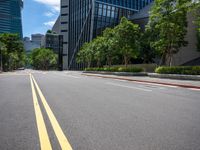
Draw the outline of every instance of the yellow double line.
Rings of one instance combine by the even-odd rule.
[[[48,104],[36,81],[32,75],[30,73],[30,79],[32,92],[34,107],[36,117],[36,121],[38,130],[40,143],[41,147],[41,150],[52,150],[52,146],[51,145],[46,127],[42,113],[40,107],[36,93],[37,90],[38,93],[45,110],[50,121],[55,134],[57,138],[62,150],[72,150],[72,148],[68,141],[59,124],[56,118]],[[35,88],[36,86],[36,90],[35,90]],[[35,85],[35,87],[33,86]]]

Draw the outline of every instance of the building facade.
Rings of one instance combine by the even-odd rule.
[[[62,67],[63,61],[62,57],[63,55],[63,36],[58,34],[52,33],[47,33],[44,37],[44,46],[45,48],[53,50],[55,54],[56,53],[58,56],[58,68],[59,70],[63,70],[63,65]]]
[[[79,50],[84,43],[90,41],[98,35],[100,35],[106,27],[113,27],[117,25],[123,16],[128,17],[136,13],[141,9],[153,1],[154,0],[61,0],[60,28],[60,34],[63,35],[63,69],[79,69],[85,67],[80,64],[76,64],[76,55]]]
[[[52,32],[58,34],[60,34],[60,17],[59,15],[55,23],[52,28]]]
[[[41,45],[32,41],[31,41],[29,37],[24,37],[23,40],[24,48],[26,53],[29,54],[33,51],[31,50],[37,49],[35,48],[40,48],[41,46]]]
[[[21,11],[23,7],[23,1],[21,0],[0,0],[0,33],[18,33],[21,38],[23,37],[22,28],[22,22]]]
[[[45,37],[43,36],[45,35],[41,34],[37,33],[39,34],[32,34],[31,37],[32,42],[36,43],[40,45],[42,44],[42,39]]]

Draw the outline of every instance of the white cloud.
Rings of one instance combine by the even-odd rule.
[[[60,8],[60,0],[33,0],[39,3],[43,4],[52,8],[53,11],[55,11],[59,12]]]
[[[50,12],[46,12],[45,11],[44,16],[49,17],[51,17],[55,15],[55,14],[49,11]]]
[[[49,9],[50,10],[44,13],[44,14],[46,17],[53,18],[55,18],[58,14],[60,10],[60,0],[34,0],[34,1],[44,5],[48,7]],[[53,27],[54,23],[55,25],[56,19],[52,20],[52,19],[51,20],[43,23],[43,25],[47,26],[49,28]]]
[[[56,20],[52,20],[54,21],[49,21],[44,23],[44,25],[49,27],[53,27],[54,23],[55,25]]]

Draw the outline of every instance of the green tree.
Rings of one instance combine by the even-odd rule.
[[[173,55],[179,51],[181,47],[185,46],[188,44],[185,40],[185,36],[187,32],[187,8],[183,7],[188,0],[155,0],[152,9],[150,13],[150,20],[148,26],[153,32],[157,33],[156,38],[154,34],[153,33],[151,45],[151,46],[162,56],[160,65],[171,65],[172,63],[172,59]]]
[[[196,14],[196,19],[197,17],[196,21],[197,27],[197,48],[199,52],[200,50],[200,14],[199,16],[200,12],[200,2],[198,2],[194,4],[194,10]]]
[[[36,69],[43,70],[55,69],[57,68],[57,64],[58,58],[57,54],[54,53],[53,50],[42,48],[38,48],[33,50],[30,57],[32,66]]]
[[[139,56],[143,61],[143,63],[151,63],[153,62],[153,58],[155,58],[155,51],[151,46],[151,37],[153,33],[149,30],[148,29],[144,31],[145,32],[141,34],[140,39],[140,50],[139,54],[140,52]]]
[[[84,43],[77,55],[77,62],[80,63],[87,63],[87,67],[90,68],[93,60],[94,60],[94,54],[93,43],[92,41],[89,43]]]
[[[4,34],[0,34],[0,41],[4,46],[2,47],[4,47],[2,51],[2,56],[3,70],[6,71],[13,70],[24,66],[25,56],[26,58],[24,49],[23,44],[20,38],[17,34],[13,34],[5,33]]]
[[[197,33],[197,50],[200,51],[200,31],[198,32]]]
[[[103,33],[103,41],[102,39],[103,44],[103,48],[106,60],[106,65],[107,63],[110,68],[112,64],[114,59],[117,59],[118,55],[117,57],[117,43],[115,30],[111,28],[106,28]]]
[[[117,48],[118,48],[120,53],[123,57],[126,68],[129,63],[131,58],[137,58],[137,57],[139,53],[139,46],[140,30],[139,25],[134,24],[126,19],[127,18],[123,17],[119,25],[115,27],[114,32],[115,30],[115,36],[117,43]]]
[[[46,33],[53,33],[52,30],[49,29],[49,31],[48,29]]]
[[[4,55],[5,51],[7,51],[5,45],[5,44],[0,41],[0,70],[3,71],[3,62],[2,57],[3,59],[3,53]]]
[[[101,36],[97,37],[97,38],[93,40],[93,43],[94,57],[95,62],[96,60],[97,66],[98,67],[102,66],[102,64],[105,60],[106,55],[105,54],[106,48],[106,44],[105,46],[106,41],[104,37],[102,36]]]

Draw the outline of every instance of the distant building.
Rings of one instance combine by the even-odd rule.
[[[62,48],[62,36],[58,34],[48,33],[45,35],[45,48],[47,48],[52,49],[55,53],[59,53],[61,48]]]
[[[41,45],[42,41],[42,38],[45,36],[42,34],[32,34],[31,37],[32,42],[36,43]]]
[[[31,53],[31,51],[37,48],[40,48],[42,46],[36,42],[31,41],[29,37],[24,37],[23,42],[26,53],[29,54]]]
[[[48,49],[52,49],[58,56],[58,64],[59,70],[62,70],[63,69],[62,65],[63,63],[62,58],[63,52],[62,54],[63,50],[63,36],[58,34],[52,33],[46,33],[46,35],[44,37],[44,47]]]
[[[23,7],[23,1],[21,0],[0,0],[0,33],[18,33],[21,38],[23,37],[22,28],[22,20],[21,11]]]
[[[30,37],[25,37],[24,36],[23,41],[30,41]]]

